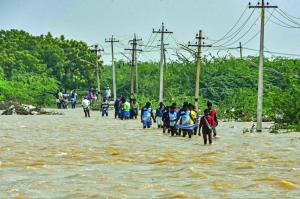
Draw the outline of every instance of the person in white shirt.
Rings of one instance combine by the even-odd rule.
[[[106,98],[108,102],[110,101],[111,93],[111,91],[109,87],[107,87],[106,92]]]
[[[90,117],[90,113],[89,108],[90,110],[90,102],[87,98],[87,96],[84,96],[84,99],[82,101],[82,105],[85,115],[86,118],[87,116]]]

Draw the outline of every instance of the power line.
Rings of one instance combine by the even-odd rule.
[[[222,40],[230,38],[232,35],[233,37],[231,39],[224,43],[225,44],[229,42],[237,36],[242,30],[248,22],[253,14],[255,10],[254,9],[246,20],[241,26],[242,27],[240,27],[234,32],[232,34],[225,38],[223,36],[223,39],[218,40],[213,43],[212,44],[212,45]]]
[[[246,5],[246,7],[242,14],[239,18],[238,20],[234,25],[221,39],[217,40],[212,40],[210,41],[214,41],[218,42],[222,40],[226,39],[229,37],[225,38],[236,26],[243,16],[246,11],[248,7]]]
[[[253,39],[256,37],[259,32],[260,34],[260,31],[258,31],[255,35],[246,42],[243,44],[243,46],[247,44]],[[272,16],[273,14],[275,9],[274,8],[271,14],[268,18],[264,25],[266,25]]]
[[[278,52],[270,51],[267,49],[268,50],[264,50],[264,52],[272,54],[277,54],[281,55],[294,56],[300,57],[300,54],[296,54],[288,53]],[[259,51],[259,50],[251,48],[245,47],[243,47],[244,49],[252,51]]]
[[[288,17],[284,16],[283,14],[276,10],[276,12],[278,12],[282,17],[291,22],[299,26],[300,24],[293,20]]]
[[[273,21],[274,20],[269,20],[272,22],[276,24],[277,25],[282,26],[280,27],[291,28],[300,28],[300,27],[296,27],[286,23],[279,19],[275,16],[272,16],[280,22],[286,25],[279,24]]]
[[[229,46],[235,43],[245,36],[248,32],[249,34],[249,32],[256,23],[257,21],[260,17],[260,15],[259,15],[252,25],[250,27],[243,35],[233,42],[227,45],[223,45],[226,44],[230,41],[235,38],[235,37],[234,37],[226,42],[220,45],[225,46]],[[236,36],[238,34],[234,35]]]

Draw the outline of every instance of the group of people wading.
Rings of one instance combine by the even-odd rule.
[[[207,104],[207,109],[204,110],[204,115],[200,119],[198,114],[195,110],[195,106],[187,102],[184,102],[182,107],[180,108],[177,107],[176,103],[174,103],[170,106],[166,106],[160,101],[159,106],[156,110],[154,115],[151,107],[151,103],[147,102],[145,106],[141,110],[141,120],[144,129],[146,128],[150,128],[152,124],[152,118],[155,124],[157,121],[158,128],[162,128],[164,133],[171,133],[171,136],[181,136],[181,132],[184,138],[187,134],[191,139],[192,135],[197,135],[201,136],[200,130],[202,127],[202,133],[205,145],[208,141],[210,145],[212,142],[212,136],[217,136],[216,127],[218,123],[216,112],[212,107],[212,103],[208,101]]]
[[[56,99],[56,102],[57,108],[61,108],[66,109],[68,108],[68,103],[69,102],[68,100],[70,96],[70,100],[72,109],[75,108],[77,95],[76,90],[72,90],[70,93],[70,95],[66,89],[63,93],[62,90],[57,90],[56,94],[55,92],[54,95]]]
[[[212,136],[217,136],[216,127],[218,123],[216,112],[212,107],[212,103],[208,101],[207,104],[207,109],[204,110],[204,114],[200,119],[198,113],[197,113],[193,104],[186,102],[183,103],[182,107],[178,108],[175,102],[170,106],[165,106],[163,102],[159,102],[159,106],[155,111],[155,115],[150,102],[148,102],[141,109],[140,118],[144,129],[152,127],[152,119],[155,124],[157,121],[158,128],[162,128],[163,133],[169,132],[173,136],[184,136],[188,135],[190,139],[194,135],[202,136],[200,130],[202,127],[202,133],[204,141],[204,144],[212,144]],[[122,120],[137,119],[139,110],[139,105],[133,95],[132,93],[128,102],[122,95],[115,100],[114,105],[114,117]],[[85,115],[85,117],[90,117],[90,107],[97,98],[96,97],[95,89],[91,88],[86,96],[83,96],[82,105]],[[109,108],[109,100],[112,94],[108,86],[107,88],[106,95],[102,100],[100,110],[103,116],[108,116]],[[67,108],[65,102],[67,102],[69,95],[67,91],[63,93],[58,90],[56,94],[58,108]],[[75,108],[77,94],[75,90],[71,90],[71,100],[72,108]]]
[[[131,94],[130,99],[128,102],[122,95],[118,98],[115,100],[114,104],[115,114],[115,118],[119,118],[122,120],[133,119],[137,119],[139,109],[139,105],[136,100],[133,96],[133,94]]]

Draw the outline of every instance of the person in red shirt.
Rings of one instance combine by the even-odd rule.
[[[216,126],[218,125],[218,122],[216,112],[213,108],[212,110],[212,104],[209,100],[207,103],[207,106],[209,111],[209,115],[212,117],[213,121],[212,129],[213,133],[213,135],[215,138],[217,134],[216,130]]]
[[[204,111],[204,116],[201,117],[199,127],[199,137],[200,135],[200,131],[201,127],[203,127],[202,129],[202,133],[204,141],[204,145],[208,144],[207,143],[207,136],[209,140],[209,144],[212,144],[212,134],[213,118],[209,115],[209,111],[210,110],[206,109]]]

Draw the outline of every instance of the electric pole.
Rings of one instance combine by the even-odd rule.
[[[162,30],[159,29],[158,31],[154,31],[154,30],[153,28],[153,33],[160,33],[161,35],[161,49],[160,66],[160,83],[159,98],[159,102],[163,102],[163,80],[164,64],[164,59],[163,61],[164,53],[164,34],[169,33],[174,33],[172,32],[167,31],[167,28],[165,32],[164,30],[164,23],[162,23]]]
[[[242,49],[243,49],[240,41],[239,43],[239,47],[228,48],[231,49],[238,49],[236,48],[240,49],[240,59],[242,59]]]
[[[137,61],[137,53],[136,52],[138,51],[135,51],[135,67],[136,81],[136,93],[138,93],[138,74]]]
[[[194,45],[190,44],[190,41],[188,45],[189,46],[194,46],[198,47],[197,58],[197,65],[196,74],[195,91],[195,98],[194,100],[195,108],[198,112],[198,107],[199,91],[200,77],[200,73],[201,55],[201,47],[210,47],[213,45],[206,45],[202,44],[202,39],[206,39],[203,37],[202,36],[202,30],[199,30],[199,36],[197,33],[196,38],[197,40],[198,38],[198,43],[197,43]]]
[[[166,49],[164,49],[164,71],[166,71]],[[166,44],[165,43],[165,45],[166,45]]]
[[[260,7],[259,3],[255,6],[251,6],[250,2],[249,4],[249,8],[261,8],[261,22],[260,41],[260,46],[259,65],[259,71],[258,88],[258,92],[257,111],[257,120],[256,131],[258,132],[262,132],[262,112],[263,92],[263,62],[264,42],[264,28],[265,8],[278,8],[278,6],[269,6],[269,4],[267,1],[267,5],[265,5],[264,0],[262,0],[262,4]]]
[[[166,71],[166,52],[165,54],[166,50],[165,48],[164,48],[163,55],[163,61],[164,67],[164,71]],[[170,45],[168,44],[164,44],[164,47],[167,46],[165,45]],[[157,45],[160,46],[162,45]]]
[[[132,45],[132,49],[124,49],[127,50],[131,50],[132,52],[132,60],[131,60],[132,62],[131,67],[132,65],[131,70],[131,91],[130,91],[132,95],[134,92],[134,82],[135,66],[137,65],[136,61],[137,63],[136,55],[136,51],[142,51],[141,49],[137,49],[136,47],[137,45],[137,41],[141,41],[143,39],[138,39],[136,38],[136,34],[134,34],[134,36],[133,40],[128,41],[133,43],[131,43]]]
[[[96,44],[94,45],[95,49],[91,51],[94,51],[96,54],[96,68],[97,80],[97,84],[98,94],[97,98],[99,102],[100,101],[101,104],[101,100],[100,85],[100,77],[99,73],[98,58],[98,52],[103,51],[105,50],[101,49],[103,50],[99,49],[98,48],[98,44]]]
[[[240,57],[242,60],[242,46],[240,41],[239,43],[239,47],[238,47],[240,50]]]
[[[113,36],[107,40],[105,38],[105,42],[110,42],[111,44],[112,60],[112,65],[113,81],[113,87],[114,101],[117,98],[116,93],[116,78],[115,69],[114,60],[114,56],[113,43],[115,42],[119,42],[117,39],[116,41],[114,37],[113,39]]]

